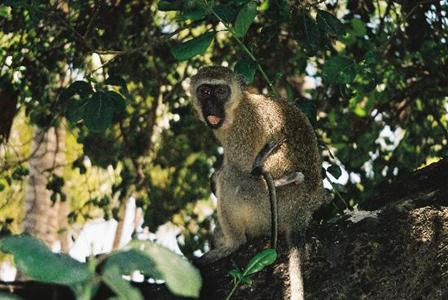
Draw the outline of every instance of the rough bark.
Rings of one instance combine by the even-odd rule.
[[[32,155],[30,159],[30,173],[27,182],[25,198],[25,212],[23,222],[23,230],[29,233],[44,241],[48,246],[53,247],[57,241],[60,241],[62,251],[68,251],[68,242],[67,203],[58,201],[54,204],[50,199],[51,193],[46,187],[51,173],[62,177],[63,165],[65,161],[65,129],[62,127],[56,128],[52,127],[46,130],[36,127],[34,132],[32,150]]]

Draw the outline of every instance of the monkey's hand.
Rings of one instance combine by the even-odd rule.
[[[255,176],[259,176],[261,175],[263,171],[263,167],[264,163],[271,153],[282,144],[284,143],[286,139],[284,138],[279,140],[273,139],[266,144],[263,148],[258,154],[253,165],[251,174]]]
[[[279,187],[287,185],[292,183],[299,184],[304,182],[304,177],[303,173],[299,172],[295,172],[288,174],[279,179],[275,180],[274,183],[275,187]]]

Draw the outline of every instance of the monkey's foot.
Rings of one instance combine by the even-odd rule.
[[[303,173],[299,172],[294,172],[284,176],[281,178],[274,181],[275,187],[279,187],[293,183],[298,184],[303,183],[304,181],[304,177]]]

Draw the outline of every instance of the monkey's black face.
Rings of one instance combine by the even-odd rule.
[[[229,98],[231,93],[230,86],[223,84],[201,84],[196,90],[196,94],[202,109],[202,113],[204,118],[209,126],[214,129],[219,129],[223,125],[225,118],[225,105]]]

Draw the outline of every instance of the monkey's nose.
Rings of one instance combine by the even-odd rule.
[[[207,115],[207,121],[212,125],[217,125],[221,120],[222,119],[217,116],[213,115],[209,115],[208,117]]]

